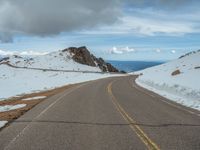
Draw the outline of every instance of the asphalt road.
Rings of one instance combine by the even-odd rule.
[[[5,128],[0,133],[0,149],[5,150],[141,150],[145,149],[186,150],[200,150],[200,112],[190,109],[174,103],[139,87],[134,82],[136,76],[128,76],[126,77],[117,77],[98,80],[81,84],[67,90],[44,101]]]

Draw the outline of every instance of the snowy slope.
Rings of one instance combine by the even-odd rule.
[[[33,70],[29,69],[14,68],[1,63],[0,68],[0,86],[0,100],[20,94],[27,93],[37,92],[37,91],[50,89],[61,86],[69,84],[77,83],[92,80],[108,77],[113,76],[115,76],[108,73],[90,73],[72,72],[52,71]]]
[[[150,68],[137,72],[136,73],[141,75],[136,79],[136,83],[141,86],[157,93],[172,100],[182,104],[189,107],[200,110],[200,51],[196,51],[198,52],[191,53],[185,56],[173,61],[157,66]]]
[[[98,67],[94,67],[86,65],[81,64],[76,62],[72,59],[72,55],[68,53],[70,52],[64,51],[66,52],[61,51],[58,51],[54,52],[44,55],[32,57],[26,57],[15,55],[9,56],[9,59],[5,61],[7,62],[8,60],[10,64],[16,66],[20,67],[35,68],[50,69],[61,70],[65,70],[84,71],[88,71],[101,72],[101,69]]]
[[[116,71],[112,66],[107,63],[102,59],[99,59],[92,55],[86,47],[80,47],[78,48],[72,47],[66,49],[42,55],[33,56],[13,55],[7,55],[2,59],[0,61],[0,100],[17,95],[25,93],[31,93],[37,91],[45,90],[54,88],[69,84],[77,83],[112,76],[109,72],[108,67],[112,71]],[[102,67],[106,64],[107,70],[103,71]],[[77,53],[70,52],[71,50],[76,50]]]

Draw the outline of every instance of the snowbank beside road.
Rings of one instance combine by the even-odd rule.
[[[172,100],[176,102],[195,109],[200,110],[200,56],[200,52],[198,51],[194,53],[192,53],[176,60],[157,66],[150,68],[137,72],[136,73],[141,75],[136,79],[136,83],[141,86]]]
[[[1,128],[6,125],[7,122],[8,124],[8,121],[0,121],[0,128]]]
[[[22,100],[26,101],[33,100],[37,100],[46,98],[46,96],[37,96],[35,97],[31,97],[23,99]]]
[[[0,106],[0,112],[4,112],[13,110],[22,108],[26,106],[26,104],[18,104],[16,105],[8,105]]]

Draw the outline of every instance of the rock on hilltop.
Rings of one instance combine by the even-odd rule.
[[[114,67],[109,63],[107,63],[101,58],[96,58],[93,54],[92,55],[89,51],[85,46],[77,48],[75,47],[70,47],[66,49],[62,50],[63,52],[67,51],[72,55],[72,59],[76,62],[87,65],[92,66],[97,66],[104,72],[119,72],[119,70]]]

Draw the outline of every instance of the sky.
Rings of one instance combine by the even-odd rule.
[[[180,56],[190,51],[196,50],[200,49],[200,0],[110,0],[41,0],[0,0],[0,55],[19,53],[26,55],[31,54],[39,55],[73,46],[87,46],[89,50],[97,56],[102,57],[107,60],[159,60],[163,61],[175,59]]]

